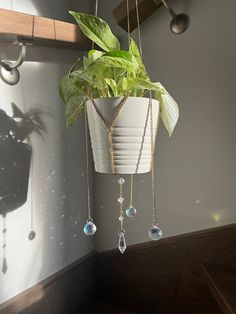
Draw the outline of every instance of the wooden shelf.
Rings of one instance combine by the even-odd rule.
[[[140,24],[143,22],[150,16],[158,9],[162,6],[163,6],[163,4],[161,0],[138,0],[139,14]],[[115,18],[117,22],[123,29],[127,31],[127,2],[128,1],[124,0],[113,10],[113,15]],[[129,8],[130,28],[131,32],[137,28],[137,24],[136,9],[135,0],[129,0]]]
[[[13,42],[16,40],[23,40],[31,42],[35,45],[52,46],[60,47],[75,48],[83,50],[89,48],[89,41],[83,34],[77,25],[57,20],[47,18],[13,11],[4,9],[0,9],[0,42]]]

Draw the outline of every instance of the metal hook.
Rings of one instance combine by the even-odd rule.
[[[170,5],[166,0],[161,0],[164,5],[169,12],[172,17],[172,19],[170,25],[170,29],[172,33],[177,34],[181,34],[187,30],[190,24],[190,19],[188,15],[183,13],[181,14],[176,14],[173,9]],[[155,4],[159,3],[159,1],[155,0],[153,0]]]
[[[18,69],[18,68],[24,61],[26,57],[26,43],[21,43],[17,42],[17,43],[21,48],[20,53],[16,61],[14,62],[6,60],[0,60],[0,66],[1,64],[0,72],[0,76],[4,82],[5,82],[10,85],[15,85],[19,82],[20,76]]]

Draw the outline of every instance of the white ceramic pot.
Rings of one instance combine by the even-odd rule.
[[[91,100],[87,102],[87,109],[88,119],[95,169],[96,172],[103,173],[113,173],[113,172],[121,174],[134,174],[135,172],[140,151],[149,102],[149,98],[133,97],[129,97],[126,101],[118,117],[114,126],[112,137],[114,159],[113,168],[112,165],[112,158],[107,129],[98,114]],[[109,98],[103,98],[95,99],[95,103],[105,119],[108,121],[112,120],[119,104],[123,98],[120,97],[113,97]],[[142,153],[138,170],[138,173],[145,173],[150,171],[151,167],[151,154],[150,119],[149,117]],[[153,137],[155,142],[159,111],[159,102],[156,100],[152,100],[153,116]]]

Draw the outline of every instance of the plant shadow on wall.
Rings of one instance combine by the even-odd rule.
[[[34,131],[41,136],[46,130],[42,117],[43,112],[35,109],[32,109],[25,113],[24,113],[12,102],[12,109],[13,115],[12,117],[6,114],[4,110],[0,109],[0,188],[0,214],[3,218],[3,246],[3,257],[2,272],[7,273],[6,244],[6,231],[7,233],[6,220],[7,214],[18,209],[26,202],[27,198],[28,186],[32,152],[30,141],[30,136]]]

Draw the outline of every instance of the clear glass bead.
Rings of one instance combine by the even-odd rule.
[[[119,182],[117,183],[121,185],[125,183],[125,179],[122,177],[120,177],[117,182]]]
[[[89,221],[84,225],[83,230],[86,235],[90,236],[95,234],[97,229],[96,225],[90,220],[91,221]]]
[[[150,239],[155,241],[161,239],[162,235],[162,230],[156,225],[153,226],[149,229],[148,234]]]
[[[119,216],[119,220],[121,223],[124,219],[124,216],[122,215]]]
[[[124,200],[124,197],[120,196],[118,199],[118,203],[121,204],[123,204]]]
[[[36,236],[36,232],[33,230],[32,229],[28,236],[29,241],[30,240],[33,240]]]
[[[134,217],[135,216],[137,212],[136,208],[132,207],[134,206],[133,205],[129,206],[126,210],[126,216],[129,217]]]
[[[123,254],[125,252],[127,245],[126,247],[125,233],[124,231],[120,231],[118,234],[119,238],[118,247],[121,253]]]

